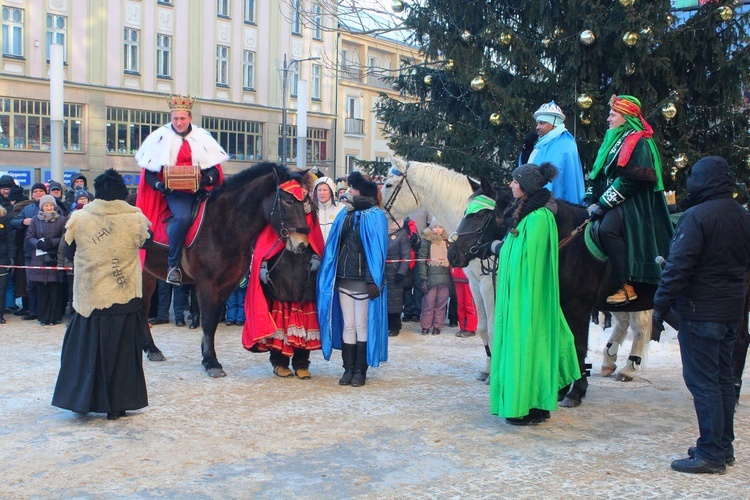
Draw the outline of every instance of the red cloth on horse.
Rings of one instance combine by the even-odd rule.
[[[254,256],[259,258],[253,258],[244,305],[247,318],[254,318],[245,322],[242,333],[242,341],[244,349],[264,351],[271,349],[281,350],[284,355],[292,356],[294,347],[312,350],[320,348],[320,343],[315,302],[281,302],[274,300],[269,304],[263,292],[259,276],[262,262],[271,258],[283,250],[285,243],[269,223],[259,235],[254,248]],[[311,213],[306,215],[306,221],[311,230],[309,236],[310,245],[314,253],[322,257],[324,244],[321,230],[316,217]],[[310,333],[314,333],[314,338],[310,338]]]
[[[171,214],[163,194],[154,189],[146,183],[146,169],[141,169],[136,201],[136,207],[140,208],[143,213],[152,225],[151,230],[156,234],[158,225],[164,225],[164,222]],[[177,155],[176,165],[192,165],[192,154],[189,143],[184,139]],[[215,187],[221,185],[224,179],[223,173],[220,163],[216,167],[219,173],[219,179],[211,186],[207,186],[203,189],[209,192]],[[145,260],[145,250],[140,250],[142,264]],[[163,182],[163,173],[159,171],[156,176]],[[190,233],[187,239],[190,239]]]

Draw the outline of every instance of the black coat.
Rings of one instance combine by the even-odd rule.
[[[740,322],[745,299],[745,277],[750,268],[750,214],[732,199],[733,185],[727,174],[728,166],[721,168],[708,162],[703,165],[704,158],[694,166],[688,176],[688,187],[693,205],[680,218],[670,245],[669,257],[654,299],[655,311],[664,315],[674,306],[681,319],[726,323]]]
[[[409,275],[409,266],[410,250],[409,237],[405,228],[402,227],[393,233],[389,234],[387,244],[387,260],[402,260],[402,262],[387,262],[385,268],[388,291],[387,304],[389,314],[394,314],[401,313],[403,306],[403,295],[404,281],[396,282],[396,275],[399,274],[404,278]]]
[[[9,264],[11,260],[15,260],[16,256],[16,251],[15,236],[13,231],[10,226],[10,217],[8,216],[0,220],[0,264]],[[7,271],[7,268],[0,268],[0,273]]]

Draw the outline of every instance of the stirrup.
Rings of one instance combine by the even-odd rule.
[[[181,284],[182,277],[182,273],[178,267],[173,267],[168,271],[165,282],[170,284],[177,285]]]

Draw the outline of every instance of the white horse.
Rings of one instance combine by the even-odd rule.
[[[613,331],[603,351],[603,360],[601,368],[601,375],[605,377],[613,374],[617,368],[616,363],[619,348],[627,334],[629,327],[633,335],[633,339],[629,357],[624,367],[615,374],[615,379],[624,382],[632,381],[641,365],[645,362],[649,344],[653,310],[634,312],[612,312],[613,324]]]
[[[462,219],[470,197],[474,190],[467,176],[433,163],[407,162],[400,158],[391,158],[393,168],[385,180],[382,193],[384,206],[393,218],[398,219],[407,217],[419,208],[424,208],[442,225],[448,234],[456,231]],[[490,370],[490,348],[494,325],[495,295],[492,274],[482,274],[483,261],[475,259],[463,270],[468,278],[470,287],[477,309],[478,320],[477,333],[483,341],[488,356],[485,370],[480,373],[478,380],[486,380]],[[484,266],[489,267],[488,262],[484,261]]]

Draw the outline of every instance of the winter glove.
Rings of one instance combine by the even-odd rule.
[[[399,284],[403,282],[405,278],[406,277],[402,274],[398,273],[395,275],[394,282],[395,284]]]
[[[209,173],[202,171],[201,174],[201,179],[199,185],[200,188],[204,188],[204,187],[212,185],[215,181],[214,177]]]
[[[309,270],[312,274],[312,272],[316,272],[319,268],[321,263],[320,259],[317,255],[313,255],[310,261],[309,266]]]
[[[164,183],[160,181],[159,181],[154,184],[154,189],[161,192],[161,193],[165,195],[170,193],[171,191],[170,189],[166,187]]]
[[[495,240],[490,243],[490,250],[493,255],[499,255],[501,247],[504,241],[500,240]]]
[[[664,319],[662,313],[655,310],[652,317],[652,338],[658,338],[665,328],[663,324]]]
[[[37,248],[40,250],[48,252],[54,248],[54,245],[52,241],[44,239],[40,239],[37,244]]]
[[[588,212],[589,212],[589,216],[592,222],[598,219],[603,219],[605,214],[605,210],[598,204],[594,203],[587,208]]]
[[[267,263],[263,262],[260,267],[260,271],[259,276],[260,281],[265,284],[268,284],[268,270]]]
[[[428,292],[429,288],[428,284],[426,281],[421,284],[421,288],[422,292],[426,294]]]
[[[373,283],[369,283],[368,285],[367,283],[367,294],[369,299],[372,300],[376,298],[380,295],[380,291],[377,286],[377,285]]]
[[[419,248],[421,244],[420,238],[418,234],[416,233],[412,233],[410,237],[410,245],[413,250],[417,251]]]

